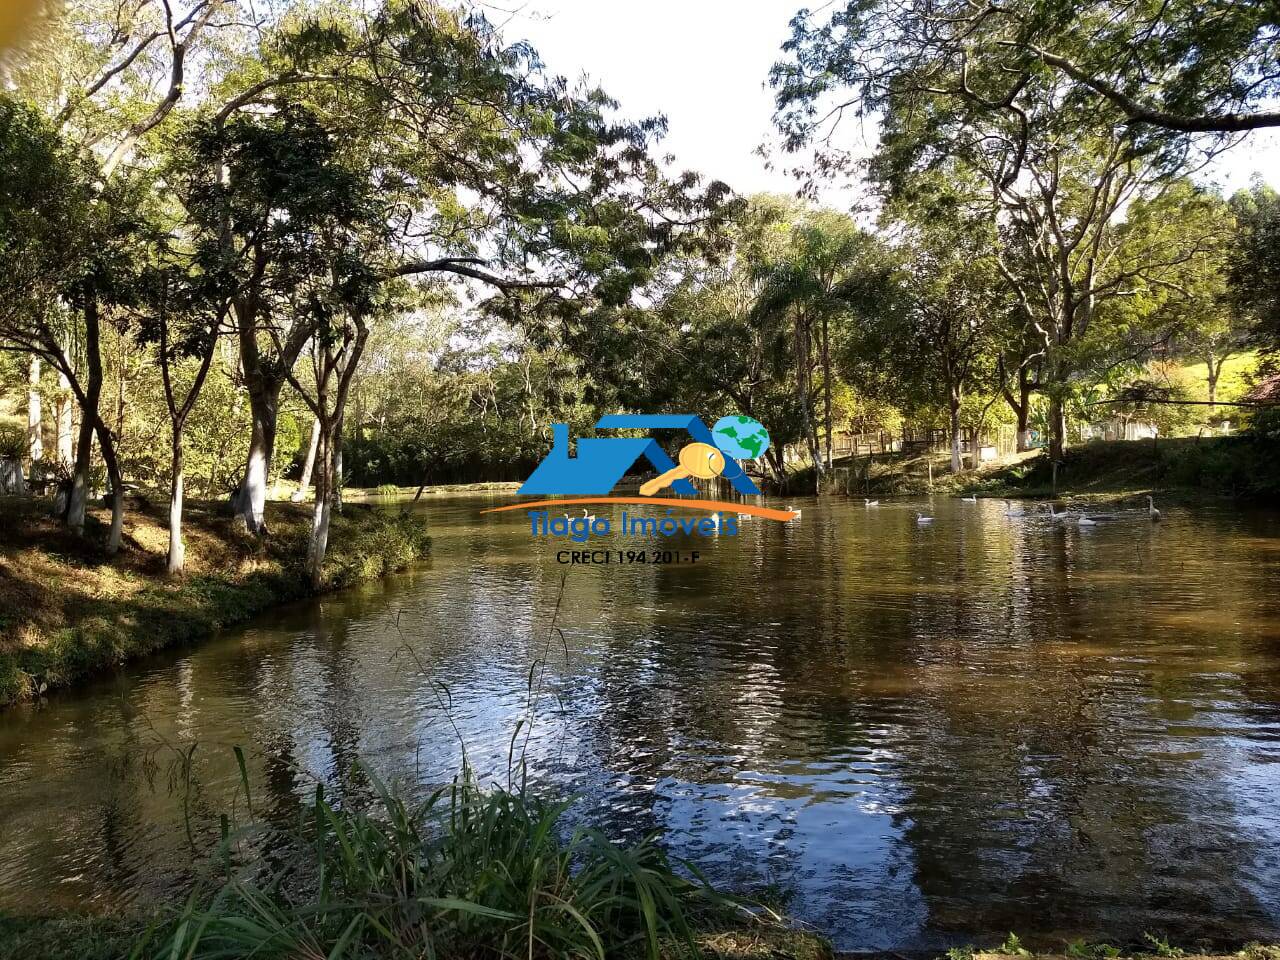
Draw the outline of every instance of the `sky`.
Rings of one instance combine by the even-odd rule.
[[[754,150],[771,135],[772,98],[766,86],[768,72],[789,32],[787,23],[800,6],[821,7],[821,0],[686,0],[524,0],[499,0],[484,4],[488,17],[502,25],[507,40],[529,39],[551,71],[574,80],[584,74],[621,102],[622,112],[631,118],[664,112],[670,124],[663,148],[675,155],[678,169],[693,169],[726,182],[739,193],[795,191],[796,181],[782,169],[796,160],[780,156],[771,171]],[[1227,194],[1247,185],[1255,170],[1280,188],[1280,130],[1253,133],[1219,157],[1202,178],[1216,182]],[[819,197],[827,205],[847,209],[856,199],[847,187],[831,187]],[[873,129],[852,133],[865,141],[856,145],[869,151],[875,142]]]

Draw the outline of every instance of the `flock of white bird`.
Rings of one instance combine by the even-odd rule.
[[[1058,512],[1054,503],[1048,503],[1047,508],[1048,516],[1053,522],[1074,524],[1081,527],[1091,527],[1103,523],[1121,519],[1120,515],[1112,513],[1087,513],[1083,510],[1076,512],[1069,510]],[[1044,514],[1043,510],[1026,508],[1023,504],[1015,504],[1007,500],[1003,500],[1005,517],[1016,519],[1036,514]],[[1156,508],[1152,496],[1146,496],[1147,506],[1145,513],[1150,521],[1158,523],[1161,519],[1161,511]],[[916,523],[920,526],[933,524],[935,517],[916,511]],[[880,500],[865,499],[865,504],[868,509],[880,506]],[[979,499],[975,496],[961,497],[962,502],[976,504]]]
[[[1073,523],[1081,527],[1089,527],[1120,519],[1119,514],[1099,513],[1090,514],[1083,511],[1075,512],[1068,510],[1057,512],[1055,503],[1047,503],[1048,518],[1057,523]],[[1015,504],[1006,498],[1003,502],[1005,517],[1016,519],[1035,514],[1044,514],[1043,510],[1027,510],[1023,504]],[[1152,496],[1146,496],[1147,508],[1145,512],[1151,522],[1161,521],[1161,511],[1156,508]],[[916,525],[925,526],[934,523],[935,517],[916,511]],[[581,518],[575,518],[566,512],[566,519],[583,519],[593,523],[596,517],[583,508]],[[788,504],[785,509],[793,513],[793,520],[802,518],[802,510]],[[866,509],[878,508],[881,500],[864,499]],[[974,495],[959,498],[964,503],[977,504],[978,498]],[[737,513],[738,521],[749,521],[754,514],[746,513]],[[720,519],[717,514],[717,527]]]

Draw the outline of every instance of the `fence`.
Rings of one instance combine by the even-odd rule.
[[[837,460],[897,452],[917,454],[948,452],[950,448],[950,434],[941,428],[920,430],[904,430],[900,436],[885,432],[851,434],[836,432],[832,440],[832,458]],[[983,460],[1016,452],[1017,430],[1011,425],[1002,424],[981,433],[979,443]],[[800,443],[786,446],[783,460],[788,464],[807,464],[810,460],[806,444]],[[961,453],[968,455],[971,441],[965,434],[961,441]],[[824,451],[820,437],[820,453]]]

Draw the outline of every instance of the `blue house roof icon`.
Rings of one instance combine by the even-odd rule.
[[[553,424],[553,448],[517,492],[523,495],[607,495],[642,456],[661,474],[676,465],[653,438],[578,438],[576,457],[570,457],[568,425]],[[608,415],[598,419],[596,429],[683,429],[695,440],[713,444],[712,434],[697,416],[690,415]],[[759,494],[757,486],[740,469],[730,481],[738,492],[748,495]],[[697,490],[688,479],[679,479],[671,485],[672,491],[685,496],[696,496]]]

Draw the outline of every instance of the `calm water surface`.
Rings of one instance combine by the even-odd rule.
[[[1163,932],[1179,939],[1277,939],[1280,926],[1280,515],[1222,507],[1171,508],[1158,526],[1139,515],[1086,531],[1036,518],[1008,520],[999,504],[936,500],[934,527],[917,529],[914,504],[803,503],[803,519],[788,525],[752,520],[738,537],[702,541],[697,565],[560,567],[549,542],[532,543],[523,514],[479,515],[489,500],[450,498],[420,508],[436,544],[431,561],[379,584],[278,612],[199,647],[147,661],[100,683],[0,716],[0,909],[106,908],[168,896],[192,870],[183,798],[197,848],[206,846],[235,789],[234,744],[247,748],[259,808],[280,815],[319,778],[341,796],[367,797],[369,785],[350,771],[356,757],[411,791],[446,780],[463,751],[488,778],[504,780],[511,732],[529,712],[530,665],[547,661],[527,752],[532,776],[550,791],[580,796],[573,815],[630,835],[661,827],[672,849],[724,883],[788,893],[791,912],[850,948],[922,948],[1002,937],[1010,929],[1034,940]],[[173,758],[196,744],[189,790]],[[566,570],[559,619],[565,645],[547,635]]]

